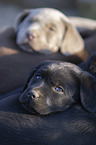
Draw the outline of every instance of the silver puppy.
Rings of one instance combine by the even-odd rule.
[[[60,48],[61,53],[66,54],[64,55],[69,55],[82,51],[82,50],[84,47],[84,43],[81,37],[78,32],[75,28],[71,23],[69,19],[62,13],[59,11],[55,9],[49,8],[39,8],[35,9],[29,9],[24,11],[20,14],[17,17],[15,24],[15,30],[17,35],[17,39],[16,41],[20,48],[25,51],[32,52],[34,51],[42,53],[49,54],[55,52],[57,52]]]

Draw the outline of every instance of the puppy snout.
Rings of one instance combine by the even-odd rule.
[[[38,37],[38,35],[36,31],[32,31],[34,32],[28,32],[26,35],[29,40],[32,40]]]
[[[31,89],[28,93],[28,97],[30,97],[32,99],[38,99],[39,97],[38,93],[35,91],[31,91]]]

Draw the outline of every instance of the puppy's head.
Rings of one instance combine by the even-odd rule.
[[[17,16],[16,22],[15,25],[15,30],[17,34],[17,43],[21,49],[25,50],[26,51],[32,52],[34,51],[43,53],[48,54],[53,52],[57,52],[60,49],[62,53],[66,54],[67,55],[73,54],[78,52],[82,50],[80,49],[83,49],[83,42],[80,36],[76,30],[71,24],[71,23],[67,17],[64,14],[57,10],[49,8],[38,8],[36,9],[26,10]]]
[[[38,113],[42,115],[45,115],[54,112],[63,111],[70,107],[74,104],[80,102],[85,109],[91,112],[96,110],[95,104],[96,100],[95,94],[96,94],[95,88],[96,88],[96,81],[91,75],[87,73],[82,71],[80,68],[73,64],[69,63],[60,62],[56,61],[48,61],[41,64],[32,70],[32,72],[27,81],[24,88],[24,91],[20,97],[20,102],[24,108],[30,112],[33,112],[33,109]],[[94,101],[92,100],[93,98],[94,100]],[[92,85],[94,85],[95,83],[95,86]]]

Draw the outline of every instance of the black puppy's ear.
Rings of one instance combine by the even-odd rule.
[[[43,62],[36,66],[34,66],[30,72],[28,77],[24,85],[23,90],[24,92],[26,88],[27,90],[28,85],[34,74],[39,68],[45,64],[47,63],[45,62],[49,63],[46,61]]]
[[[30,72],[28,77],[24,85],[23,90],[24,91],[27,89],[28,85],[34,74],[34,73],[38,70],[39,66],[34,66]]]
[[[80,93],[81,101],[82,105],[87,111],[91,112],[95,112],[96,110],[96,81],[95,77],[94,77],[90,74],[86,72],[82,72],[81,74],[81,78]]]
[[[29,15],[30,11],[30,9],[27,9],[25,10],[18,15],[17,16],[15,21],[14,28],[15,32],[17,32],[19,24]]]

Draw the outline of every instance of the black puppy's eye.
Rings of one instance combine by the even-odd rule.
[[[65,91],[60,87],[56,87],[55,90],[59,93],[63,93]]]
[[[38,80],[42,78],[40,75],[37,75],[36,77]]]

